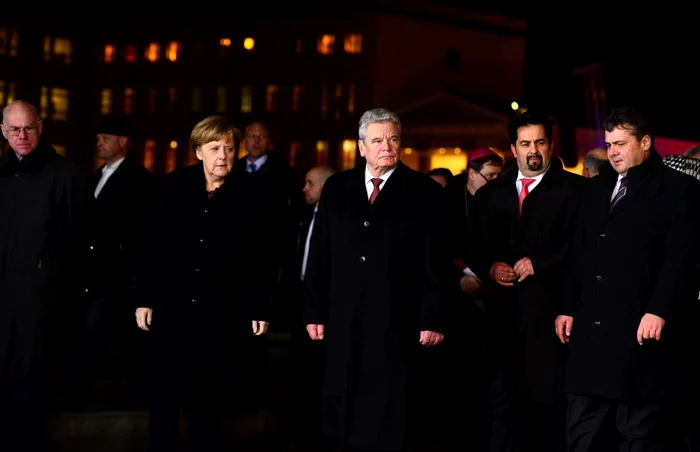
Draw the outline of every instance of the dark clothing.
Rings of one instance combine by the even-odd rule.
[[[524,200],[520,215],[517,185],[518,170],[511,171],[480,188],[475,195],[474,205],[470,215],[475,227],[476,258],[472,268],[486,287],[487,347],[485,365],[491,368],[491,373],[503,374],[503,394],[493,393],[497,397],[511,398],[516,405],[552,404],[550,409],[534,409],[524,416],[509,413],[506,417],[516,418],[516,426],[509,431],[523,430],[522,426],[539,414],[543,417],[537,422],[558,424],[550,414],[559,410],[563,426],[564,410],[555,406],[563,402],[563,370],[565,349],[554,333],[554,324],[562,294],[562,282],[565,257],[574,228],[577,209],[587,179],[564,170],[558,158],[552,158],[550,165],[538,184]],[[529,257],[535,273],[509,287],[502,287],[490,279],[489,271],[496,262],[503,262],[511,266],[524,257]],[[518,443],[523,450],[534,447],[544,451],[553,446],[541,442],[542,437],[531,430],[527,438],[521,437]]]
[[[35,429],[45,406],[45,386],[55,367],[72,344],[64,340],[77,324],[70,324],[81,296],[82,257],[87,195],[85,181],[77,167],[56,153],[50,145],[41,142],[33,152],[19,160],[12,148],[0,158],[0,379],[3,395],[2,411],[8,412],[7,399],[14,403],[10,407],[15,425]],[[19,439],[24,451],[25,441],[41,439],[35,436]],[[11,428],[18,435],[23,434]]]
[[[687,315],[697,302],[697,270],[700,264],[700,185],[691,177],[664,166],[656,151],[642,164],[629,169],[627,193],[609,215],[608,207],[618,176],[616,172],[604,169],[591,182],[583,202],[571,263],[573,280],[569,286],[572,292],[564,298],[563,312],[576,318],[570,339],[566,383],[566,391],[573,394],[602,397],[625,402],[658,401],[677,397],[682,377],[681,367],[688,358],[684,344],[688,339]],[[666,320],[661,341],[646,341],[642,347],[637,343],[637,330],[645,312],[657,315]]]
[[[248,173],[246,169],[248,162],[247,156],[235,162],[231,175],[243,176],[247,183],[246,190],[254,196],[266,199],[266,215],[274,219],[274,227],[269,235],[260,235],[258,231],[248,229],[248,235],[253,234],[261,240],[268,241],[275,253],[274,257],[284,284],[278,287],[273,300],[276,306],[272,313],[275,331],[288,331],[296,325],[287,317],[291,309],[289,305],[293,300],[294,290],[295,267],[295,261],[298,229],[304,204],[303,191],[303,180],[289,164],[277,154],[267,152],[267,161],[254,173]]]
[[[570,258],[570,292],[563,299],[562,313],[575,317],[569,345],[565,390],[577,400],[586,402],[585,409],[570,410],[568,420],[570,441],[595,435],[597,426],[590,413],[616,406],[618,417],[618,429],[631,444],[630,450],[656,450],[662,429],[658,412],[662,404],[691,399],[697,389],[697,381],[688,385],[688,376],[695,374],[691,357],[695,356],[697,342],[695,330],[698,308],[698,270],[700,263],[700,184],[692,177],[665,166],[657,152],[653,150],[643,163],[627,170],[627,193],[609,213],[608,206],[619,175],[611,168],[603,168],[598,176],[592,179],[582,204],[573,252]],[[646,340],[642,346],[638,343],[637,334],[641,320],[647,312],[665,319],[660,341]],[[630,422],[620,424],[619,413],[625,413]],[[589,450],[572,442],[572,450]]]
[[[347,448],[400,450],[408,433],[407,418],[415,410],[413,393],[408,393],[415,383],[423,388],[441,383],[430,379],[416,380],[415,368],[426,351],[419,343],[421,330],[444,332],[445,279],[450,264],[446,241],[442,188],[434,180],[399,163],[373,204],[369,203],[365,182],[365,167],[361,166],[329,177],[324,186],[315,222],[305,281],[305,324],[324,324],[327,347],[326,378],[324,388],[324,430]]]
[[[261,337],[253,336],[252,320],[268,320],[270,289],[276,282],[276,274],[269,258],[271,252],[264,242],[258,243],[247,237],[252,229],[266,233],[271,221],[263,213],[266,206],[260,204],[257,196],[249,191],[245,176],[230,176],[210,199],[207,194],[203,165],[197,165],[171,172],[167,177],[149,240],[141,275],[136,280],[137,305],[153,308],[152,336],[150,410],[153,421],[149,428],[150,444],[168,443],[173,439],[164,437],[174,430],[166,428],[182,407],[188,411],[195,424],[225,406],[242,408],[240,397],[259,397],[254,384],[259,379]]]

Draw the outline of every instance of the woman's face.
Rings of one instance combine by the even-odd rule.
[[[197,148],[196,153],[197,157],[202,161],[205,173],[210,180],[217,180],[225,178],[231,170],[235,159],[234,144],[233,139],[228,136],[222,136],[216,141],[212,141],[202,145]]]

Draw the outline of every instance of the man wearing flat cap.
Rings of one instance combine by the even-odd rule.
[[[98,125],[96,137],[96,152],[105,163],[89,178],[89,187],[94,196],[94,202],[90,211],[90,227],[88,233],[88,252],[91,273],[86,291],[89,299],[84,326],[85,330],[76,370],[76,389],[88,389],[95,363],[104,353],[106,342],[116,339],[123,350],[128,354],[134,339],[130,336],[133,323],[133,307],[130,301],[130,292],[135,264],[141,251],[144,229],[156,200],[157,184],[155,178],[139,161],[130,149],[131,145],[129,124],[122,118],[109,115]],[[127,361],[136,363],[137,357],[132,355]]]

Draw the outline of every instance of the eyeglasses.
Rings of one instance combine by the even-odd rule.
[[[2,126],[9,135],[15,137],[19,136],[22,131],[27,135],[34,135],[38,132],[40,121],[39,123],[31,124],[27,126],[23,127],[7,127],[3,124]]]

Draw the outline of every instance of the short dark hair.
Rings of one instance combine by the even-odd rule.
[[[552,138],[553,122],[550,117],[542,113],[527,111],[514,117],[508,125],[508,135],[512,145],[516,144],[518,136],[518,130],[524,126],[535,125],[543,125],[547,139],[551,144]]]
[[[440,168],[435,168],[431,170],[427,173],[428,176],[432,176],[435,175],[444,177],[448,182],[454,175],[448,168],[438,167]]]
[[[652,115],[644,109],[637,107],[620,107],[612,110],[603,125],[604,130],[611,133],[615,128],[620,127],[629,130],[633,136],[635,136],[639,142],[646,134],[650,137],[652,147],[654,144],[655,134],[654,121]]]

